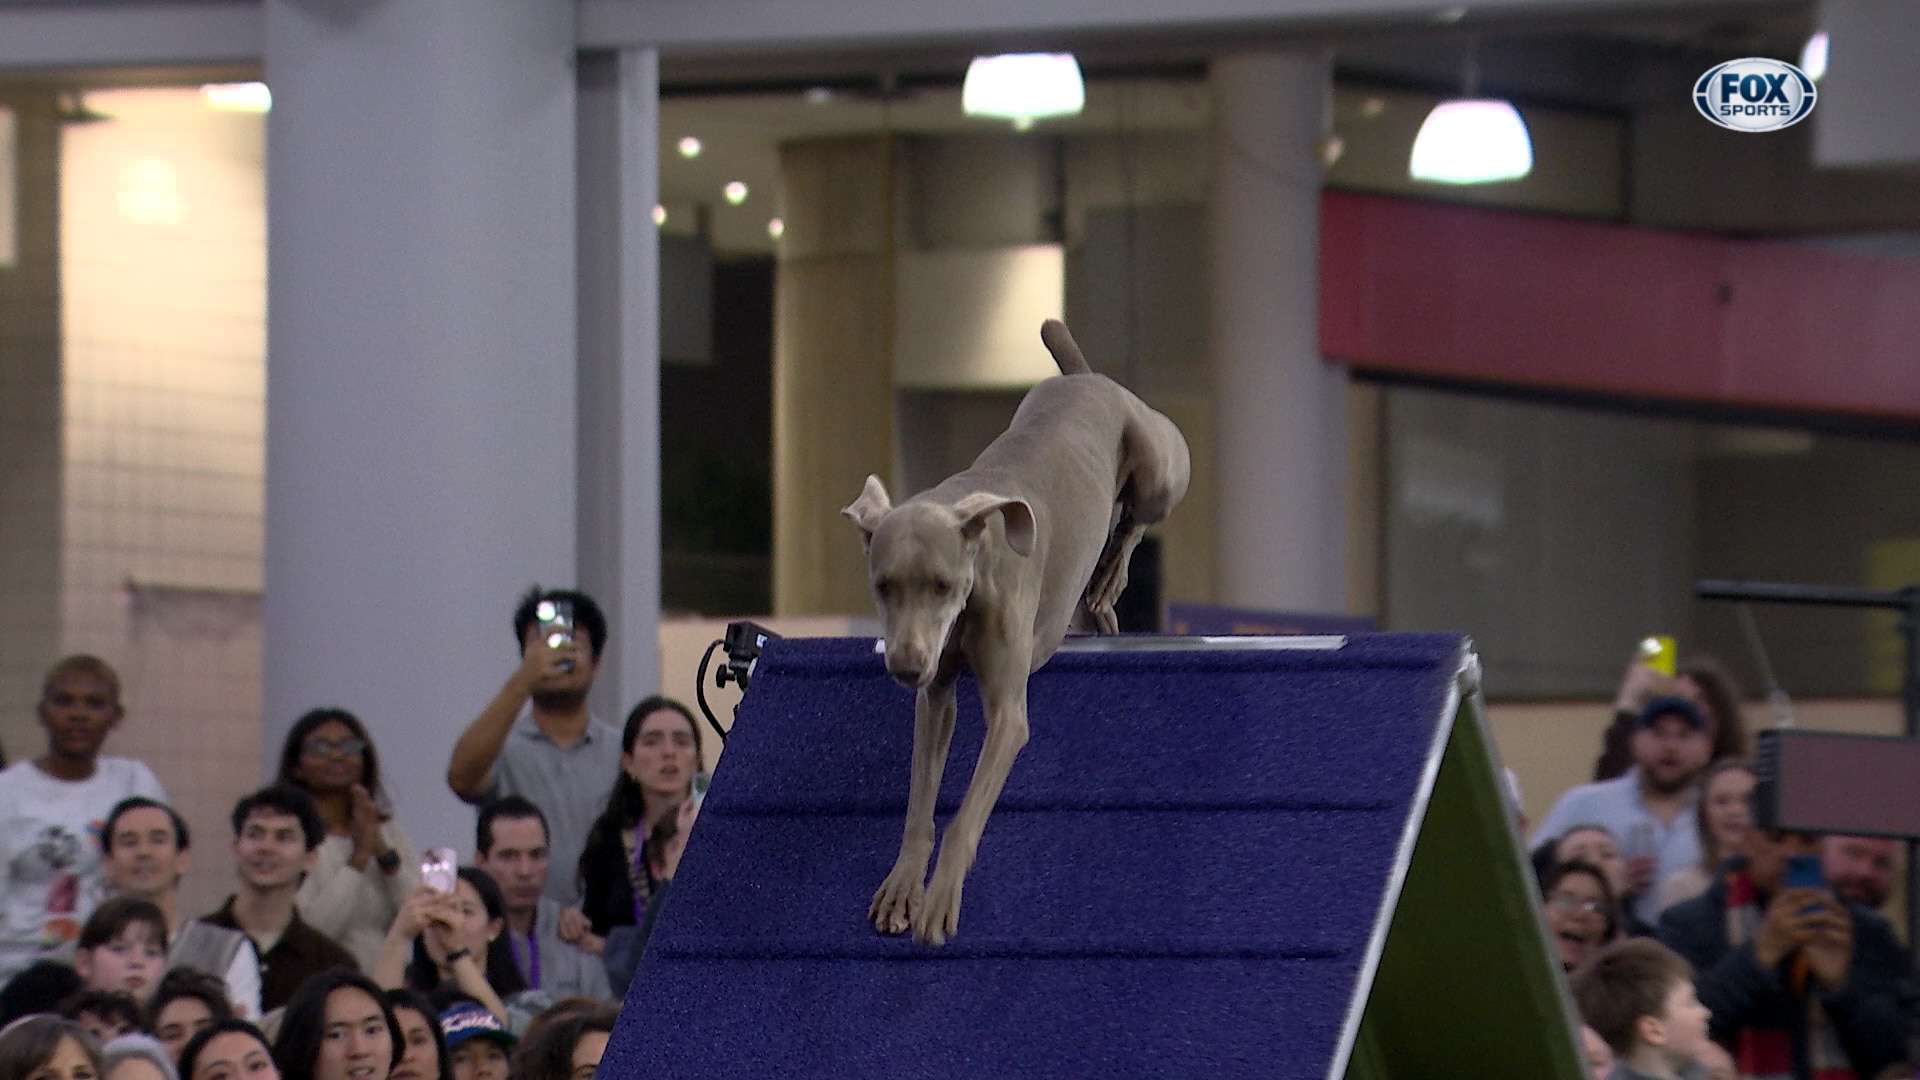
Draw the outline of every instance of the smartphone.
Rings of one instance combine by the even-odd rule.
[[[456,853],[451,848],[438,847],[427,850],[421,866],[422,881],[430,888],[443,893],[452,893],[456,886],[458,861]]]
[[[1644,821],[1632,823],[1627,835],[1625,855],[1628,859],[1657,855],[1654,824]]]
[[[702,806],[710,785],[711,774],[703,771],[695,773],[691,783],[691,796],[696,807]]]
[[[1794,855],[1787,858],[1785,885],[1789,888],[1804,888],[1822,890],[1826,889],[1826,882],[1823,874],[1821,857],[1817,855]]]
[[[1653,669],[1670,678],[1675,675],[1677,664],[1677,643],[1675,638],[1669,635],[1649,636],[1639,646],[1640,659]]]
[[[539,638],[551,649],[559,649],[571,646],[574,640],[574,614],[571,602],[564,600],[543,600],[535,607]],[[563,659],[557,666],[564,671],[571,671],[575,668],[573,659]]]

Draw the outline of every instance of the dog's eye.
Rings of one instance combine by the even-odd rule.
[[[891,586],[889,581],[883,579],[875,582],[873,587],[877,595],[884,597],[889,591]]]
[[[935,579],[933,583],[933,589],[937,595],[945,596],[951,592],[952,587],[951,582],[945,579]]]

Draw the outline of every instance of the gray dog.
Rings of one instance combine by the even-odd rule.
[[[842,511],[863,533],[872,588],[884,626],[886,667],[895,680],[917,691],[909,802],[900,853],[870,905],[869,918],[884,933],[912,932],[922,943],[941,945],[956,931],[963,887],[986,822],[1027,734],[1027,677],[1049,659],[1073,623],[1111,634],[1118,628],[1112,607],[1126,585],[1128,560],[1146,527],[1164,519],[1185,493],[1189,478],[1189,448],[1174,423],[1106,376],[1093,374],[1063,323],[1048,320],[1041,337],[1064,375],[1042,381],[1025,396],[1008,430],[993,441],[968,469],[895,507],[878,477],[868,476],[861,496]],[[943,839],[931,882],[925,877],[935,838],[933,811],[956,717],[955,681],[963,668],[973,671],[984,703],[985,739],[971,783]]]

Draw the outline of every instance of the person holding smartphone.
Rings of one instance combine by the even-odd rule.
[[[1731,1051],[1742,1075],[1806,1078],[1875,1077],[1907,1057],[1902,1001],[1910,967],[1887,921],[1833,894],[1819,873],[1820,835],[1755,829],[1744,838],[1744,856],[1734,859],[1704,894],[1666,910],[1656,936],[1694,965],[1698,997],[1712,1012],[1709,1036]]]
[[[566,906],[577,906],[580,894],[576,868],[589,831],[621,766],[620,730],[589,712],[588,696],[606,644],[606,620],[598,605],[588,595],[572,590],[543,590],[536,586],[523,596],[512,621],[521,659],[499,691],[455,743],[446,775],[451,790],[466,802],[476,806],[507,795],[523,796],[541,809],[549,825],[551,858],[545,894]]]
[[[401,910],[389,932],[371,977],[385,990],[409,988],[430,994],[457,991],[474,999],[509,1028],[523,1030],[531,1015],[508,1005],[508,999],[530,988],[503,937],[505,926],[504,901],[492,877],[474,867],[459,867],[448,889],[435,873],[423,872],[423,882]]]

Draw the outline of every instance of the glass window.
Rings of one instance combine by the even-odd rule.
[[[1765,690],[1761,662],[1736,605],[1694,599],[1694,582],[1712,577],[1893,590],[1920,581],[1920,443],[1768,428],[1504,399],[1456,392],[1395,387],[1386,394],[1385,625],[1398,630],[1462,630],[1476,639],[1493,697],[1610,697],[1637,641],[1653,633],[1677,635],[1682,656],[1708,651],[1730,665],[1752,697]],[[1900,653],[1892,614],[1755,604],[1751,615],[1760,645],[1790,696],[1828,697],[1896,693]]]

